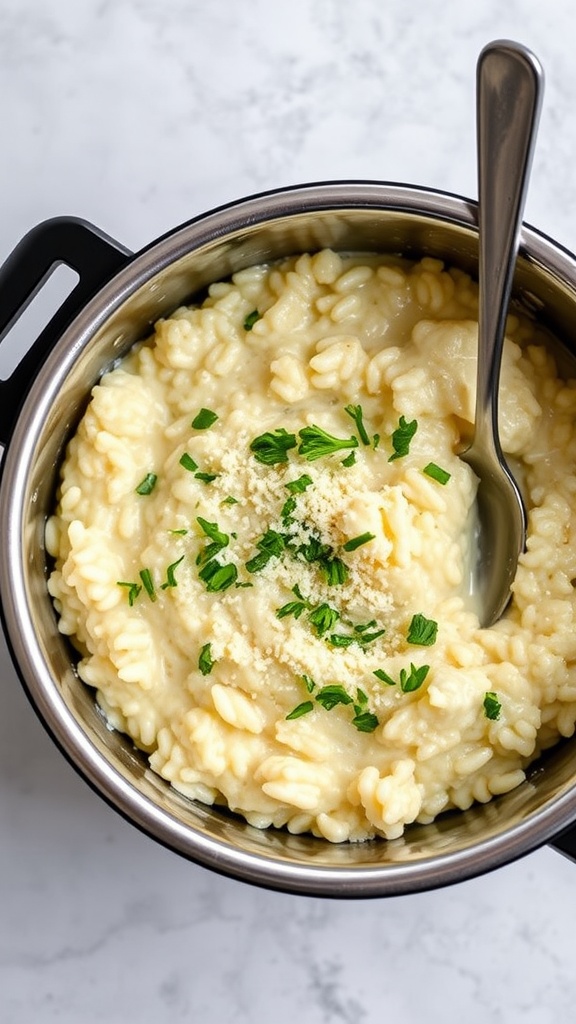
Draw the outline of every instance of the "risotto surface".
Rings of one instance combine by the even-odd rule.
[[[229,282],[214,284],[201,308],[180,308],[99,382],[66,454],[56,512],[47,525],[47,546],[56,561],[49,582],[62,630],[80,650],[78,673],[94,689],[107,719],[148,753],[151,767],[192,799],[224,803],[258,827],[286,825],[293,832],[310,831],[333,842],[399,836],[408,822],[429,822],[447,808],[464,808],[516,787],[539,751],[574,733],[576,716],[576,631],[574,627],[576,560],[576,382],[561,380],[543,334],[529,319],[510,315],[503,361],[501,424],[502,445],[520,468],[529,510],[529,532],[507,612],[493,628],[481,629],[466,584],[476,477],[456,453],[473,419],[477,317],[477,289],[468,275],[428,258],[414,265],[382,257],[345,257],[328,250],[238,272]]]

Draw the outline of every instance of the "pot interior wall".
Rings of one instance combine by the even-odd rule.
[[[269,885],[313,892],[333,891],[334,886],[319,876],[280,880],[268,868],[241,863],[243,857],[326,873],[374,871],[375,882],[348,882],[347,895],[423,888],[442,880],[413,870],[408,880],[394,881],[395,870],[464,852],[521,826],[572,789],[574,783],[575,745],[571,740],[548,754],[519,789],[486,805],[446,815],[432,825],[410,827],[401,840],[337,846],[312,838],[273,830],[261,832],[235,819],[225,810],[188,802],[148,769],[146,761],[127,738],[109,730],[95,703],[94,694],[77,679],[70,644],[58,633],[54,611],[46,590],[47,567],[43,541],[45,517],[53,506],[59,465],[65,443],[85,407],[89,390],[101,373],[136,341],[146,337],[154,320],[201,293],[207,285],[251,264],[328,246],[341,250],[390,252],[416,258],[428,253],[474,273],[477,260],[477,241],[473,211],[462,206],[458,215],[441,221],[433,216],[404,209],[354,208],[286,215],[265,226],[255,222],[224,237],[211,237],[208,222],[176,231],[172,243],[165,242],[156,258],[153,247],[136,289],[113,301],[114,285],[85,310],[42,371],[35,388],[38,395],[48,388],[51,399],[38,402],[33,437],[24,465],[13,476],[21,479],[23,598],[17,613],[24,624],[25,642],[12,637],[12,645],[33,702],[60,746],[96,788],[138,825],[186,855],[216,867]],[[525,251],[518,265],[515,295],[524,306],[539,306],[541,318],[568,342],[576,299],[573,286],[542,265],[537,253]],[[454,867],[453,879],[495,863]],[[13,444],[25,450],[24,428],[17,426]],[[227,859],[231,851],[240,850],[236,868]],[[498,855],[501,862],[508,857],[504,843]],[[100,752],[107,761],[105,770],[99,760]],[[100,312],[108,301],[106,317]]]

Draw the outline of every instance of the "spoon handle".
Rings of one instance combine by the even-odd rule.
[[[480,238],[479,261],[480,292],[478,366],[474,441],[493,448],[497,455],[501,455],[498,437],[498,386],[506,320],[529,176],[543,91],[543,70],[537,58],[527,49],[518,43],[503,40],[489,43],[480,53],[477,66],[477,119],[479,215]]]

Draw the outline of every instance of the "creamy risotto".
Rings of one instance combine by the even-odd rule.
[[[530,762],[545,748],[574,732],[576,716],[576,632],[574,628],[576,560],[576,382],[561,380],[543,334],[528,318],[510,315],[503,360],[501,430],[503,447],[520,468],[530,514],[528,539],[505,616],[492,628],[481,629],[467,582],[476,478],[456,452],[469,436],[474,407],[477,289],[468,275],[428,258],[414,265],[384,257],[350,257],[324,251],[238,272],[229,282],[214,284],[199,308],[180,308],[99,382],[65,457],[56,513],[47,524],[47,545],[56,562],[49,581],[61,628],[79,650],[78,668],[112,726],[128,734],[149,757],[150,766],[182,793],[204,802],[225,804],[257,827],[286,826],[291,832],[311,832],[333,842],[400,836],[409,822],[430,822],[442,811],[486,801],[519,785]]]

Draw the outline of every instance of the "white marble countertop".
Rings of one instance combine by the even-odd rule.
[[[265,0],[52,0],[3,0],[0,4],[0,260],[38,220],[67,213],[88,219],[134,250],[192,216],[244,194],[296,182],[349,177],[407,181],[475,196],[474,82],[477,53],[492,37],[516,38],[534,48],[547,70],[547,88],[526,218],[570,248],[576,248],[576,66],[574,58],[576,11],[572,0],[487,0],[480,4],[430,0],[425,6],[400,0],[292,0],[284,5]],[[574,945],[576,866],[547,848],[487,876],[429,894],[385,900],[339,902],[271,893],[214,875],[166,851],[125,823],[76,776],[39,726],[2,648],[0,704],[0,1016],[1,1024],[196,1021],[326,1024],[467,1020],[468,1024],[550,1024],[574,1019],[576,1000]]]

